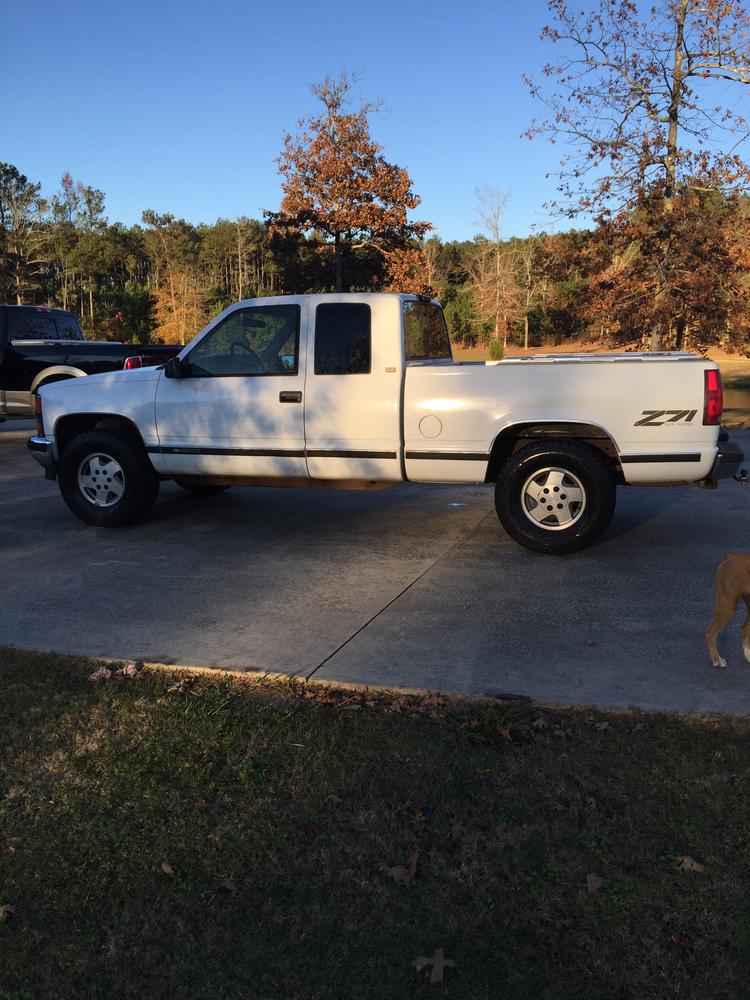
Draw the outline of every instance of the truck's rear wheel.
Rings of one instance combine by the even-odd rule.
[[[98,526],[120,526],[128,524],[144,514],[153,505],[159,490],[159,480],[140,444],[131,434],[114,429],[84,433],[74,438],[65,448],[58,466],[58,481],[61,493],[70,510],[86,523]]]
[[[513,539],[530,550],[551,554],[565,554],[584,548],[603,532],[610,523],[615,509],[616,485],[613,472],[605,457],[595,449],[581,442],[564,440],[539,441],[513,454],[504,466],[497,481],[495,493],[496,510],[503,527]]]

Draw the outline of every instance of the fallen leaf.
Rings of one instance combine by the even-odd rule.
[[[209,807],[209,803],[204,799],[200,799],[195,804],[195,808],[200,811],[206,811]]]
[[[553,731],[553,735],[559,738],[566,738],[567,735],[565,731],[561,729],[556,729]]]
[[[499,729],[499,733],[508,743],[513,743],[513,738],[511,728],[510,726]]]
[[[15,906],[11,904],[0,904],[0,923],[5,923],[9,916],[15,914],[16,910]]]
[[[174,870],[171,864],[164,860],[161,864],[161,869],[164,874],[170,877],[174,877]]]
[[[144,664],[142,660],[135,660],[116,671],[118,676],[127,677],[138,677],[144,670]]]
[[[194,684],[194,678],[190,677],[184,677],[167,688],[167,694],[173,694],[184,693]]]
[[[594,724],[594,728],[601,731],[613,731],[614,729],[613,725],[607,720],[596,722]]]
[[[605,882],[604,878],[595,873],[589,873],[586,877],[587,891],[588,889],[589,894],[596,894],[604,886]]]
[[[326,802],[331,808],[335,808],[339,806],[342,800],[338,795],[332,793],[326,796]]]
[[[236,885],[234,881],[229,877],[221,881],[220,888],[225,892],[230,895],[236,894],[238,890]]]
[[[586,639],[583,644],[587,647],[596,647],[598,644],[596,640],[590,639]]]
[[[547,720],[542,716],[540,716],[532,722],[532,727],[536,730],[543,730],[548,728],[549,724]]]
[[[417,809],[410,817],[410,822],[413,824],[419,824],[423,823],[427,820],[427,816],[425,812],[421,809]]]
[[[443,948],[436,949],[431,958],[420,956],[415,959],[413,965],[420,974],[426,967],[431,966],[432,970],[428,981],[433,984],[442,982],[444,977],[444,970],[447,968],[456,968],[456,963],[454,960],[445,958]]]
[[[89,676],[88,681],[95,682],[102,680],[108,681],[112,679],[113,673],[109,667],[105,666],[100,666]]]
[[[690,949],[690,940],[685,935],[678,931],[674,931],[671,935],[671,941],[680,947],[686,949]]]
[[[401,881],[410,882],[416,874],[417,863],[419,856],[419,851],[415,848],[411,853],[409,866],[396,866],[385,869],[385,873],[397,882]]]
[[[689,872],[697,874],[701,874],[705,871],[705,866],[690,856],[681,856],[679,859],[678,868],[680,871]]]

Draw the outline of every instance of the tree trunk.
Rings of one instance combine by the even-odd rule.
[[[684,315],[678,318],[676,322],[675,333],[675,350],[680,351],[684,350],[686,332],[687,328],[687,322]]]
[[[334,245],[335,249],[335,289],[338,293],[343,291],[342,251],[340,233],[336,232]]]
[[[663,349],[663,330],[661,322],[654,323],[651,333],[651,352],[661,352]]]
[[[524,316],[524,346],[527,351],[529,347],[529,326],[528,311]]]
[[[684,47],[684,31],[689,0],[680,0],[674,11],[676,33],[674,47],[674,57],[671,84],[671,99],[668,111],[669,124],[667,142],[665,197],[665,211],[672,212],[672,201],[676,185],[677,151],[677,142],[679,118],[683,98],[684,78],[683,69]]]

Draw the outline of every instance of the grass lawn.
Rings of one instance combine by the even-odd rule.
[[[520,702],[475,703],[352,691],[210,673],[194,675],[147,669],[138,677],[88,681],[96,663],[3,649],[0,656],[0,998],[235,998],[245,1000],[388,1000],[441,996],[471,1000],[591,1000],[750,997],[750,838],[749,723],[536,708]],[[438,949],[457,964],[435,984],[412,963]],[[589,874],[605,880],[597,892],[588,891]]]

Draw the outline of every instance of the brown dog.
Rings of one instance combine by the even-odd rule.
[[[714,617],[705,633],[712,665],[719,669],[727,667],[726,661],[719,655],[716,644],[717,637],[734,615],[740,598],[743,599],[748,610],[748,617],[741,631],[743,649],[746,660],[750,663],[750,554],[740,554],[728,553],[718,568],[716,575],[716,607]]]

